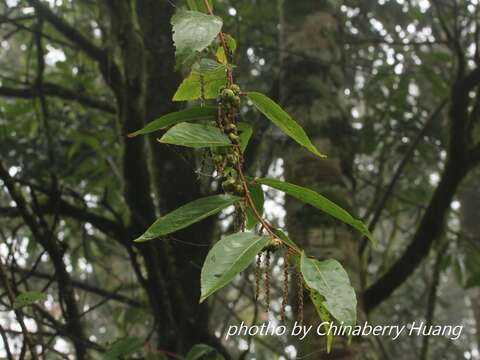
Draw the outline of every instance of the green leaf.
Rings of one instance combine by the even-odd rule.
[[[200,99],[217,99],[220,89],[226,85],[227,81],[227,70],[226,66],[209,59],[202,59],[202,60],[194,64],[190,74],[180,85],[173,97],[173,101],[188,101]]]
[[[213,72],[221,71],[226,72],[227,68],[227,66],[216,61],[211,59],[205,58],[204,58],[196,62],[192,67],[192,71],[195,73],[202,75],[207,75]]]
[[[140,349],[143,345],[143,340],[139,338],[135,337],[127,337],[127,338],[116,341],[104,355],[104,360],[114,360],[119,359],[131,354]]]
[[[205,4],[205,1],[203,0],[187,0],[187,3],[190,10],[198,11],[209,14],[209,12]],[[210,5],[210,9],[214,10],[213,1],[214,0],[208,0],[208,1]]]
[[[257,183],[263,184],[276,189],[282,191],[295,198],[317,208],[347,224],[358,230],[360,233],[368,238],[373,242],[373,238],[367,226],[361,221],[352,217],[348,212],[325,197],[314,191],[300,186],[270,178],[264,178],[260,179],[255,179]]]
[[[255,208],[262,217],[264,209],[264,193],[260,184],[252,184],[252,185],[248,185],[249,191],[255,207]],[[255,215],[255,213],[251,207],[247,205],[246,212],[246,216],[247,220],[246,225],[247,229],[251,229],[255,227],[255,226],[259,221]]]
[[[18,295],[14,300],[13,304],[13,308],[18,309],[24,306],[30,305],[35,303],[39,301],[45,301],[47,297],[47,295],[41,292],[35,291],[27,291],[29,292],[24,292]]]
[[[202,268],[201,275],[201,295],[200,302],[202,302],[209,296],[229,283],[235,276],[246,268],[254,260],[256,255],[270,242],[271,238],[266,236],[259,236],[253,233],[245,232],[234,234],[223,238],[215,244],[208,254]]]
[[[339,262],[332,259],[328,259],[324,261],[320,261],[309,258],[302,252],[301,263],[301,272],[308,287],[316,291],[326,299],[323,304],[330,314],[338,321],[347,325],[355,326],[356,322],[356,310],[357,302],[354,289],[351,287],[348,275]]]
[[[331,352],[333,341],[334,335],[333,337],[333,332],[329,331],[329,327],[327,323],[331,322],[331,318],[329,313],[325,306],[323,297],[315,290],[310,290],[310,297],[314,305],[318,315],[322,323],[326,323],[323,326],[326,333],[327,353]]]
[[[225,38],[227,45],[232,53],[236,53],[235,52],[237,48],[237,43],[235,39],[229,34],[225,34]]]
[[[173,39],[176,51],[177,66],[194,59],[197,53],[204,50],[212,43],[219,33],[223,24],[222,20],[218,17],[202,13],[202,12],[179,9],[172,18],[171,22],[173,27]]]
[[[187,227],[219,212],[225,208],[241,200],[240,197],[229,195],[214,195],[208,197],[202,198],[189,203],[160,218],[151,225],[144,234],[135,240],[135,242],[141,242],[150,240],[179,230]]]
[[[240,146],[243,153],[246,149],[253,133],[253,129],[251,125],[247,123],[243,122],[239,122],[238,124],[238,128],[240,140]]]
[[[278,229],[273,229],[273,231],[283,242],[283,243],[296,250],[299,252],[301,251],[301,250],[298,245],[287,236],[282,230]],[[296,263],[296,266],[299,265],[299,261],[297,265]]]
[[[230,51],[232,55],[236,52],[237,45],[236,41],[231,35],[227,34],[225,36],[225,40]],[[217,48],[216,57],[219,62],[223,64],[227,64],[228,63],[228,59],[225,55],[225,50],[222,45],[221,43],[218,49]]]
[[[212,147],[231,146],[232,144],[227,136],[221,132],[221,130],[216,127],[202,124],[180,123],[168,130],[158,141],[162,143],[182,146],[194,148]]]
[[[215,120],[217,113],[217,108],[209,106],[207,107],[194,107],[182,110],[176,112],[170,113],[152,121],[145,126],[141,129],[128,135],[128,137],[134,137],[139,135],[151,133],[168,127],[177,124],[181,122],[202,121]]]
[[[203,344],[198,344],[194,346],[191,349],[188,353],[185,359],[186,360],[224,360],[224,357],[215,349],[210,346]]]
[[[286,134],[298,143],[306,148],[314,154],[320,157],[325,157],[325,155],[321,154],[316,148],[308,137],[303,128],[288,114],[277,104],[272,100],[263,94],[256,92],[248,92],[247,95],[258,110],[262,113]]]

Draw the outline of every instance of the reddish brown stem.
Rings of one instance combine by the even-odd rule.
[[[240,155],[240,159],[237,164],[237,170],[244,189],[246,202],[250,206],[253,211],[255,216],[258,220],[262,226],[273,238],[278,239],[278,237],[274,232],[272,227],[261,215],[256,208],[248,188],[248,184],[244,175],[242,166],[244,161],[243,152],[239,145],[235,145]],[[227,58],[228,56],[229,49],[225,39],[225,36],[223,32],[220,32],[218,35],[226,56]],[[228,71],[228,81],[229,85],[233,85],[233,75],[231,70],[227,65]],[[208,0],[203,0],[209,14],[214,15],[212,9]],[[297,253],[300,254],[298,250],[292,247],[281,239],[279,239],[288,248]],[[228,57],[227,61],[228,64]]]
[[[226,60],[228,66],[228,62],[229,48],[225,39],[225,35],[223,32],[219,32],[218,36],[220,40],[220,42],[224,50]],[[227,74],[228,84],[231,85],[233,84],[233,75],[231,70],[227,65]],[[206,7],[209,14],[213,16],[213,9],[212,9],[208,0],[204,0],[204,3]]]

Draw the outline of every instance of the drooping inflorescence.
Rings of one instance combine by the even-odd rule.
[[[262,269],[261,270],[262,258],[262,252],[261,252],[257,254],[255,272],[255,301],[259,301],[258,300],[260,293],[260,288]]]
[[[266,308],[266,312],[269,313],[270,309],[270,269],[271,251],[267,249],[266,253],[265,268],[265,296]]]
[[[283,266],[283,282],[282,301],[280,314],[282,322],[283,321],[285,321],[285,316],[286,307],[288,302],[289,290],[289,257],[290,253],[288,249],[284,249]]]

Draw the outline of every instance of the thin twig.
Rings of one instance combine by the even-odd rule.
[[[0,257],[0,277],[4,286],[6,290],[9,301],[12,309],[13,309],[16,316],[17,320],[20,325],[26,343],[30,350],[33,360],[37,360],[38,358],[35,350],[35,346],[33,341],[23,320],[23,314],[21,310],[14,308],[15,295],[12,288],[5,271],[3,261]]]
[[[275,239],[277,239],[286,246],[294,251],[294,252],[299,253],[298,249],[294,248],[283,240],[278,238],[278,237],[273,230],[273,228],[261,215],[256,208],[248,187],[248,183],[244,174],[243,170],[244,156],[243,152],[238,144],[235,145],[235,147],[240,155],[240,158],[236,166],[245,194],[245,198],[247,203],[251,208],[255,216],[258,220],[264,229]],[[225,53],[227,63],[228,79],[228,84],[231,85],[233,84],[233,75],[231,69],[228,65],[229,58],[228,60],[229,49],[223,32],[220,32],[218,36]],[[209,14],[213,16],[213,11],[208,0],[203,0]]]
[[[4,345],[4,347],[8,360],[14,360],[13,355],[12,355],[8,341],[8,337],[7,336],[4,328],[0,325],[0,334],[2,338]]]

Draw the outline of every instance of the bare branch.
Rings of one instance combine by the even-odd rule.
[[[117,238],[124,238],[121,235],[123,231],[123,227],[114,221],[77,206],[71,204],[65,200],[60,199],[55,202],[51,201],[45,204],[40,204],[38,210],[43,214],[52,214],[56,213],[85,223],[90,223],[94,227],[109,236]],[[23,216],[19,208],[17,207],[2,207],[0,210],[0,214],[5,217],[16,217]]]
[[[97,61],[102,62],[105,60],[105,55],[104,51],[71,25],[56,14],[44,3],[39,0],[28,0],[28,3],[35,8],[38,13],[40,14],[68,39],[79,46],[85,53]]]
[[[18,309],[14,309],[15,314],[18,322],[19,323],[23,333],[24,339],[28,346],[32,356],[32,359],[36,360],[38,357],[36,352],[34,343],[31,337],[25,324],[22,311]],[[3,259],[0,259],[0,277],[5,288],[6,289],[8,298],[10,302],[10,305],[13,309],[15,297],[15,295],[6,274],[3,263]],[[5,343],[5,346],[8,347],[8,343]]]
[[[365,311],[370,312],[392,294],[415,270],[422,261],[428,254],[435,241],[440,237],[444,230],[444,222],[452,200],[460,183],[468,172],[469,168],[469,164],[465,163],[462,158],[458,158],[458,154],[454,154],[447,162],[441,180],[434,193],[415,233],[411,242],[405,251],[384,275],[365,291],[364,296]]]
[[[113,56],[109,52],[104,50],[91,41],[74,27],[55,13],[44,3],[39,0],[28,0],[28,3],[35,8],[37,12],[43,16],[53,27],[69,40],[76,45],[85,53],[93,59],[97,61],[100,66],[104,79],[111,87],[118,98],[123,81],[123,77],[118,67],[113,60]]]
[[[381,214],[384,209],[387,202],[394,190],[396,185],[402,174],[404,169],[410,160],[415,150],[435,119],[437,118],[447,103],[447,100],[443,100],[436,108],[412,142],[398,166],[388,186],[380,200],[373,216],[369,224],[370,231],[372,232],[380,218]],[[364,238],[359,251],[361,255],[368,244],[368,239]]]
[[[35,240],[42,245],[49,255],[55,269],[55,273],[58,284],[60,298],[64,301],[66,305],[65,309],[62,308],[67,324],[67,330],[70,336],[80,339],[84,339],[83,329],[79,317],[79,312],[70,276],[66,269],[66,266],[63,259],[64,255],[64,251],[54,237],[52,231],[44,226],[40,219],[37,218],[29,207],[22,193],[18,190],[14,180],[0,161],[0,179],[2,179],[11,197],[14,201],[25,222],[30,229]],[[80,342],[74,341],[77,359],[86,359],[86,349]]]
[[[66,100],[74,101],[91,108],[104,111],[112,114],[116,113],[116,108],[111,103],[86,94],[84,94],[79,91],[72,90],[53,83],[43,83],[43,90],[45,95]],[[33,86],[20,88],[14,88],[2,86],[0,89],[0,96],[6,97],[27,99],[41,96],[37,88]]]
[[[72,279],[72,285],[77,288],[93,294],[125,304],[130,306],[137,307],[142,307],[146,305],[136,299],[132,299],[117,292],[112,292],[102,288],[97,287],[97,286],[80,281]],[[12,269],[22,274],[29,274],[33,277],[40,279],[49,280],[53,279],[56,275],[38,271],[31,271],[31,270],[22,268],[17,266]]]
[[[0,334],[2,338],[4,345],[4,347],[7,357],[8,360],[14,360],[13,355],[12,355],[8,341],[8,340],[5,329],[0,325]]]

